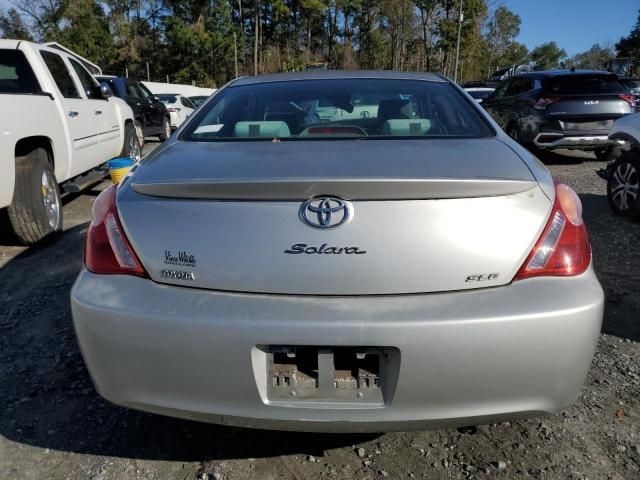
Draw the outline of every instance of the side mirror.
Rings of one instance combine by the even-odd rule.
[[[113,96],[113,92],[108,84],[104,82],[100,82],[100,90],[101,96],[105,99],[106,99]]]

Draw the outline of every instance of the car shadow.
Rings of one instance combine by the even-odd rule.
[[[583,213],[592,248],[594,268],[605,293],[605,313],[602,332],[635,341],[640,341],[640,267],[640,222],[633,222],[626,218],[615,215],[609,206],[606,195],[582,194],[580,196],[583,206]]]
[[[379,435],[312,434],[254,430],[202,423],[166,417],[120,408],[102,399],[94,389],[76,341],[69,304],[69,292],[81,267],[84,236],[88,226],[87,222],[67,230],[56,242],[27,249],[0,269],[0,380],[2,394],[0,398],[0,435],[11,441],[62,451],[140,459],[153,459],[189,461],[269,457],[291,454],[306,454],[321,457],[326,450],[348,446],[375,439]]]
[[[567,150],[550,151],[535,148],[531,150],[536,157],[546,165],[575,165],[587,161],[595,161],[595,157],[593,153],[574,150],[575,151]],[[603,162],[603,166],[607,163]]]

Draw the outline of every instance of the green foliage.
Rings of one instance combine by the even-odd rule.
[[[13,7],[6,12],[0,12],[0,35],[4,38],[8,38],[22,40],[32,40],[32,37],[27,26],[25,24],[17,11]]]
[[[5,37],[32,38],[38,41],[57,41],[101,65],[106,72],[146,79],[148,73],[151,80],[190,83],[206,86],[219,86],[236,75],[301,70],[310,62],[326,62],[330,68],[363,69],[428,70],[454,77],[461,3],[463,16],[460,32],[458,75],[460,81],[483,79],[499,68],[532,61],[542,68],[555,68],[567,55],[553,41],[540,45],[529,54],[526,47],[516,41],[521,25],[520,17],[503,5],[490,9],[488,0],[12,0],[16,8],[0,14],[0,30]],[[581,67],[595,68],[609,52],[595,45],[587,52],[577,55],[569,61]],[[622,55],[639,55],[640,16],[638,23],[627,37],[623,37],[616,46]]]
[[[580,53],[571,58],[567,63],[572,66],[578,69],[589,69],[602,70],[610,59],[615,55],[611,48],[602,47],[598,44],[594,44],[588,51]]]
[[[619,42],[615,46],[619,56],[624,57],[635,57],[640,58],[640,11],[639,9],[636,23],[629,35],[621,38]]]
[[[558,47],[556,42],[552,41],[540,45],[534,48],[530,53],[530,60],[535,64],[538,69],[545,70],[557,68],[560,66],[562,60],[566,58],[567,54],[565,50]]]

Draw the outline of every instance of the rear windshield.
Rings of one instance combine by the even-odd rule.
[[[577,75],[573,76],[567,76],[547,79],[544,87],[546,92],[553,94],[562,95],[602,94],[615,94],[623,92],[625,89],[616,76],[598,75],[589,76],[583,75]]]
[[[477,99],[486,99],[490,96],[493,91],[494,90],[488,91],[468,91],[469,94],[472,98]]]
[[[217,94],[212,101],[189,122],[182,139],[196,141],[234,140],[309,140],[325,138],[373,138],[486,137],[492,135],[492,131],[468,100],[448,83],[412,80],[356,79],[333,79],[278,82],[229,87]]]
[[[175,103],[177,99],[176,95],[166,94],[161,94],[157,95],[161,102],[166,103]]]
[[[11,49],[0,49],[0,93],[38,93],[41,89],[33,71],[22,51]]]

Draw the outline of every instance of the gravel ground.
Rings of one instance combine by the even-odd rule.
[[[583,202],[594,251],[595,266],[607,296],[603,334],[582,394],[573,407],[554,416],[480,427],[466,431],[448,430],[361,436],[302,434],[249,430],[196,423],[126,410],[103,401],[95,391],[79,353],[72,326],[68,298],[70,289],[81,264],[83,235],[90,219],[90,205],[103,185],[68,200],[64,208],[66,231],[55,243],[27,250],[0,242],[0,479],[181,479],[341,479],[418,478],[441,479],[491,478],[584,479],[640,479],[640,271],[640,226],[614,216],[606,205],[605,184],[593,172],[603,165],[583,155],[545,155],[544,159],[553,173],[578,191]]]

